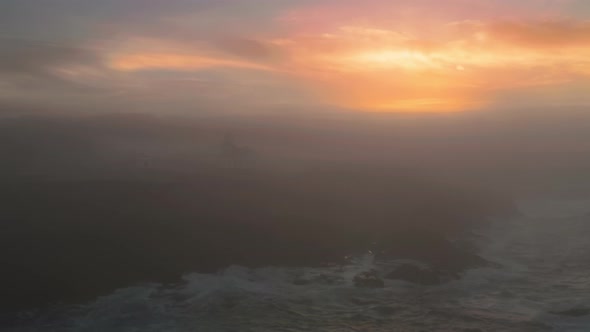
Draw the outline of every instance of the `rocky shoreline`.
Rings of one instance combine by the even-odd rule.
[[[3,221],[11,224],[10,231],[1,235],[4,249],[0,255],[3,272],[0,279],[3,288],[0,311],[4,312],[43,307],[58,303],[81,303],[118,288],[141,282],[175,283],[186,272],[214,272],[231,265],[256,266],[319,266],[327,264],[345,264],[347,256],[373,250],[377,259],[410,259],[426,263],[430,270],[401,266],[387,277],[425,285],[438,283],[459,276],[463,270],[486,263],[475,252],[459,247],[447,240],[448,235],[457,235],[492,214],[515,212],[509,202],[483,194],[383,171],[368,170],[305,171],[297,174],[272,174],[254,172],[212,171],[197,173],[190,177],[163,182],[103,181],[47,181],[7,183],[1,196]]]

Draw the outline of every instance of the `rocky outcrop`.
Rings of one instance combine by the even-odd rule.
[[[83,302],[105,293],[143,281],[174,283],[186,272],[213,273],[232,265],[254,267],[277,266],[324,266],[329,263],[343,264],[345,256],[374,250],[376,260],[409,259],[423,262],[438,270],[458,273],[483,262],[477,255],[446,240],[448,234],[455,234],[486,215],[488,210],[476,195],[456,195],[454,189],[387,170],[380,172],[369,170],[338,171],[331,168],[327,171],[295,174],[205,169],[188,176],[165,181],[136,180],[58,181],[22,183],[16,182],[4,183],[0,195],[0,208],[3,225],[0,241],[7,249],[0,252],[0,264],[5,268],[0,275],[1,294],[0,311],[36,307],[59,302]],[[368,271],[357,276],[353,283],[359,287],[383,287],[383,280],[374,272]],[[432,284],[437,278],[421,271],[400,271],[398,277]],[[302,279],[294,283],[329,282],[323,279],[306,281]]]
[[[306,277],[300,276],[294,279],[292,283],[295,285],[302,286],[312,284],[333,285],[344,280],[340,275],[329,275],[323,273],[313,277]]]
[[[431,230],[424,230],[417,229],[401,231],[388,236],[377,245],[377,259],[387,261],[403,259],[421,262],[429,267],[425,270],[414,265],[403,265],[391,273],[392,279],[401,279],[423,284],[434,284],[458,277],[465,269],[485,266],[489,264],[486,260],[477,255],[472,247],[464,246],[449,241],[444,234],[437,233]]]
[[[376,270],[373,269],[368,271],[362,272],[358,274],[353,278],[353,282],[355,287],[364,288],[382,288],[385,286],[384,282],[378,275]]]
[[[401,280],[412,283],[416,284],[425,285],[436,285],[440,284],[446,280],[448,280],[449,275],[439,270],[435,270],[426,268],[422,268],[415,265],[407,264],[403,264],[395,269],[395,270],[386,275],[387,279]]]

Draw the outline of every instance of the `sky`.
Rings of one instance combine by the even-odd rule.
[[[1,0],[0,5],[0,101],[16,105],[42,105],[48,107],[102,107],[127,106],[164,111],[245,110],[263,108],[347,109],[368,112],[452,112],[498,109],[580,106],[590,106],[590,1],[581,0],[301,0]]]

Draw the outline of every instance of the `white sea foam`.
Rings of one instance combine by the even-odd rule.
[[[369,254],[354,258],[350,265],[342,267],[308,268],[284,268],[272,267],[255,269],[233,266],[217,274],[186,274],[182,284],[171,287],[155,284],[140,285],[117,291],[86,306],[41,315],[31,321],[31,325],[14,327],[9,332],[34,331],[128,332],[135,331],[212,331],[460,331],[476,329],[483,331],[548,331],[581,332],[590,330],[590,317],[572,317],[554,314],[566,310],[590,308],[590,242],[585,234],[590,234],[590,221],[585,217],[590,211],[590,200],[544,201],[519,202],[523,216],[509,221],[496,223],[481,232],[481,255],[498,264],[468,271],[462,279],[439,286],[423,287],[399,281],[386,280],[384,289],[360,289],[353,286],[352,279],[357,273],[373,268],[382,270],[388,267],[375,263],[373,255]]]

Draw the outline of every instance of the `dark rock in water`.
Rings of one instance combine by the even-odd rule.
[[[355,286],[363,288],[383,288],[385,285],[383,280],[378,277],[377,271],[373,270],[369,270],[361,273],[355,276],[353,280]]]
[[[468,268],[478,267],[487,265],[487,261],[473,253],[474,249],[460,246],[448,240],[445,234],[423,229],[412,229],[403,231],[393,234],[384,235],[379,244],[377,259],[382,260],[400,259],[401,258],[419,261],[429,265],[436,269],[455,273],[459,273]]]
[[[332,285],[338,282],[343,281],[342,277],[338,276],[331,275],[325,274],[322,273],[312,278],[297,277],[292,283],[295,285],[300,285],[300,286],[314,283],[315,284]]]
[[[440,284],[445,280],[446,274],[440,271],[422,268],[414,265],[408,264],[404,264],[399,267],[387,275],[386,278],[390,279],[403,280],[412,283],[424,285],[436,285]]]
[[[590,315],[590,308],[573,308],[568,310],[560,311],[551,311],[550,313],[554,315],[564,316],[573,317],[581,317]]]
[[[356,169],[338,169],[298,172],[239,171],[205,167],[185,176],[138,173],[133,179],[113,177],[81,179],[9,181],[2,183],[0,194],[0,218],[3,223],[0,242],[5,250],[0,251],[0,287],[0,311],[16,311],[47,306],[56,303],[84,303],[116,289],[146,281],[176,284],[186,272],[214,273],[233,265],[252,267],[285,266],[323,266],[327,263],[344,264],[350,254],[363,253],[375,242],[376,259],[409,259],[421,261],[447,273],[457,273],[482,263],[478,255],[447,240],[458,237],[475,222],[499,209],[487,198],[392,170]],[[374,273],[358,275],[353,282],[359,287],[383,287],[383,281]],[[313,282],[330,283],[337,282],[324,277],[317,280],[294,280],[295,285]],[[430,280],[425,277],[410,277],[404,279]]]

